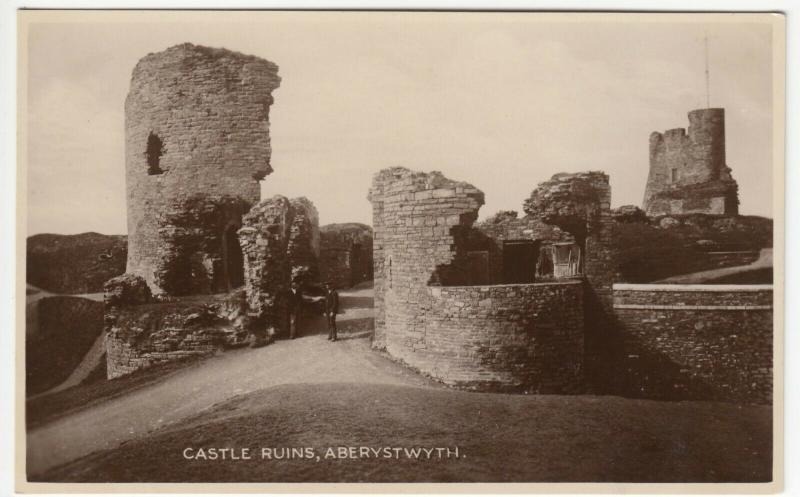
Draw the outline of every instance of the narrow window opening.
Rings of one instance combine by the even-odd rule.
[[[675,183],[678,179],[678,172],[677,168],[672,168],[671,171],[671,182]]]
[[[145,155],[148,166],[148,174],[152,175],[160,174],[164,172],[160,167],[160,159],[163,154],[163,143],[159,136],[151,132],[148,137]]]

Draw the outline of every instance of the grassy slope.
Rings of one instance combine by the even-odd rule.
[[[443,482],[456,481],[533,481],[706,482],[767,481],[771,478],[771,408],[700,402],[661,402],[590,396],[518,396],[396,386],[341,384],[319,385],[282,385],[235,399],[171,429],[163,429],[108,451],[96,453],[32,479],[39,481],[149,482],[168,481],[194,482],[257,481],[263,482],[386,481]],[[463,458],[424,461],[384,459],[260,460],[260,447],[314,447],[317,454],[324,454],[325,448],[341,446],[450,447],[457,445]],[[185,447],[251,447],[256,457],[248,461],[187,461],[181,455]]]
[[[78,297],[64,296],[44,297],[35,303],[35,323],[29,323],[37,329],[26,335],[26,390],[29,395],[43,392],[63,382],[81,361],[96,339],[102,333],[103,323],[103,303]]]

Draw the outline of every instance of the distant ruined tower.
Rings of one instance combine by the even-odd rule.
[[[243,283],[242,255],[236,231],[241,227],[242,215],[260,200],[260,180],[272,172],[270,161],[269,110],[273,100],[272,93],[279,85],[278,67],[269,61],[223,49],[209,48],[186,43],[143,57],[133,70],[129,92],[125,104],[126,166],[128,245],[127,272],[142,276],[154,292],[175,295],[226,291]]]
[[[672,129],[663,133],[653,132],[650,137],[649,154],[649,175],[644,197],[643,208],[649,216],[697,213],[721,215],[738,215],[738,186],[726,164],[725,153],[725,124],[724,109],[720,108],[695,109],[688,114],[690,124],[688,130],[682,128]]]

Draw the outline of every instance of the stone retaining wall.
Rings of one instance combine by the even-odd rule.
[[[773,330],[773,293],[771,285],[648,285],[618,284],[614,287],[614,311],[624,345],[620,375],[624,380],[629,393],[645,397],[675,399],[700,399],[760,403],[770,403],[772,398]]]

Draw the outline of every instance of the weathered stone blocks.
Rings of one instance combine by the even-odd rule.
[[[771,285],[641,285],[619,284],[614,286],[614,310],[623,338],[622,363],[620,367],[620,384],[626,387],[622,393],[660,399],[700,399],[752,403],[772,403],[773,345],[773,294]]]
[[[237,232],[244,257],[246,298],[250,315],[254,319],[256,327],[265,335],[265,339],[285,335],[288,328],[288,295],[294,277],[301,273],[306,278],[317,278],[317,260],[319,231],[317,211],[311,202],[304,198],[291,200],[279,195],[258,203],[243,218],[243,227]],[[308,282],[299,280],[299,285]]]

